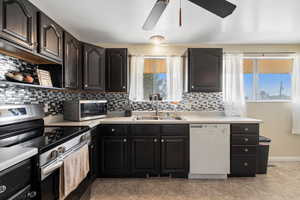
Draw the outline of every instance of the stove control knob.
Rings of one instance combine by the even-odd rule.
[[[63,145],[62,147],[59,147],[57,151],[58,151],[59,154],[61,154],[65,153],[66,149]]]
[[[82,142],[84,142],[88,140],[88,139],[87,135],[83,135],[80,140]]]
[[[50,155],[50,159],[56,159],[57,158],[59,154],[57,150],[53,150]]]

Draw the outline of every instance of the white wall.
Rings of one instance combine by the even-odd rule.
[[[261,134],[272,139],[270,152],[270,156],[275,157],[300,157],[300,136],[292,135],[291,130],[291,103],[248,103],[247,105],[249,118],[250,117],[261,119],[265,122],[261,127]],[[99,44],[100,46],[107,47],[124,47],[128,48],[130,54],[159,55],[182,55],[185,51],[187,47],[217,47],[224,48],[224,51],[231,52],[295,52],[300,53],[300,45],[189,45],[167,46],[156,47],[151,45],[129,45],[107,44]]]

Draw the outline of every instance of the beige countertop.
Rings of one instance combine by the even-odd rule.
[[[238,117],[213,116],[209,116],[189,115],[181,115],[181,117],[185,120],[136,120],[136,117],[111,117],[103,119],[92,120],[79,122],[65,121],[63,120],[55,122],[46,122],[46,126],[88,126],[92,128],[98,126],[96,125],[105,124],[219,124],[248,123],[262,123],[262,121],[257,119]]]

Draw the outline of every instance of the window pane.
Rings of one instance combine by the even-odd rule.
[[[258,99],[261,100],[286,100],[291,99],[291,75],[289,74],[259,74],[259,84]]]
[[[144,70],[144,99],[149,101],[149,97],[154,94],[159,94],[162,99],[166,99],[166,87],[167,83],[166,76],[166,60],[164,59],[145,59]]]
[[[245,99],[248,100],[253,100],[253,74],[244,74],[244,83]]]
[[[266,59],[262,60],[258,60],[258,88],[257,100],[287,100],[291,98],[291,81],[292,63],[292,59],[282,59],[284,60],[276,59]]]

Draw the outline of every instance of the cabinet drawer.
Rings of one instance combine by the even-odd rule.
[[[32,173],[31,162],[30,160],[25,160],[5,170],[0,172],[0,186],[5,187],[6,190],[4,192],[0,193],[0,199],[8,199],[22,189],[29,185],[30,186]]]
[[[161,128],[161,135],[164,136],[188,136],[189,130],[188,125],[162,125]]]
[[[127,126],[121,125],[105,125],[102,130],[103,130],[102,135],[109,136],[126,136],[127,134]]]
[[[158,125],[136,125],[132,126],[132,132],[133,136],[159,136],[160,134],[160,126]]]
[[[231,161],[231,175],[244,176],[255,176],[256,172],[256,157],[242,157],[244,158],[238,157],[233,157]]]
[[[232,124],[231,127],[231,132],[235,134],[258,134],[259,132],[259,124]]]
[[[256,156],[257,147],[255,145],[249,146],[234,146],[234,144],[231,148],[231,154],[234,155],[251,155]]]
[[[258,143],[258,136],[254,135],[242,134],[244,135],[238,134],[232,134],[231,137],[231,144],[234,145],[257,145]]]

